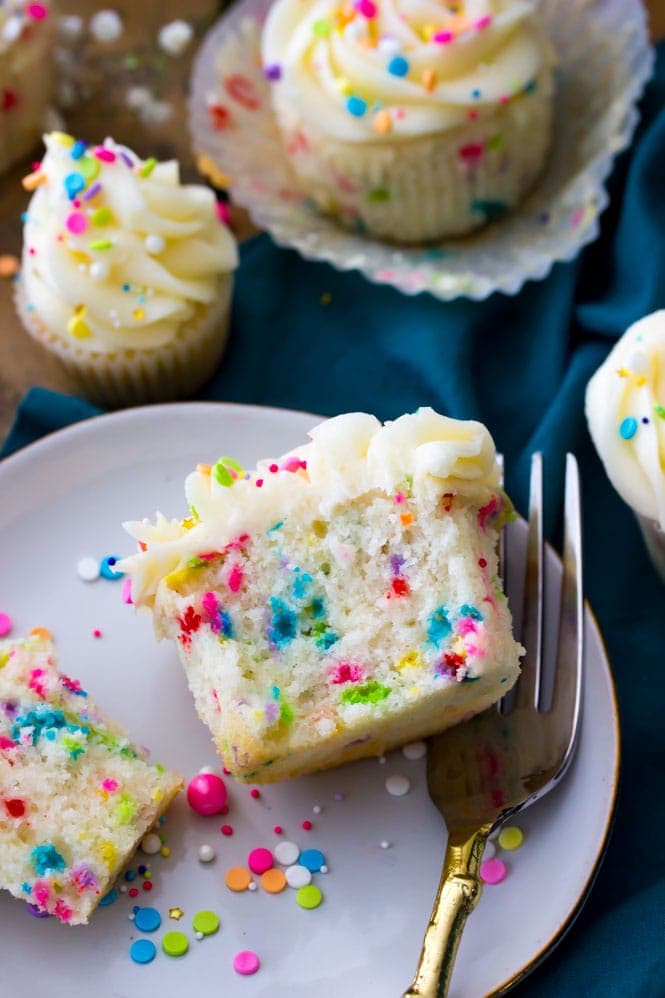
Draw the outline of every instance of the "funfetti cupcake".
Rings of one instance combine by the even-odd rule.
[[[665,310],[660,310],[633,324],[615,346],[589,383],[586,395],[586,412],[591,435],[612,484],[635,513],[654,564],[665,582]]]
[[[52,76],[50,68],[50,56],[55,22],[48,2],[33,3],[26,0],[4,0],[0,5],[0,173],[25,156],[37,145],[44,126],[44,116],[51,94]]]
[[[94,147],[61,132],[45,137],[46,154],[38,169],[23,181],[34,193],[27,210],[22,268],[16,291],[17,308],[28,332],[66,366],[85,396],[107,407],[186,398],[214,373],[226,342],[237,249],[232,235],[219,219],[213,191],[201,185],[181,185],[177,163],[139,159],[133,152],[110,139]]]
[[[533,184],[541,171],[550,141],[553,85],[551,51],[540,24],[533,0],[470,0],[453,4],[432,0],[357,0],[354,4],[331,0],[276,0],[267,17],[262,45],[265,75],[272,81],[273,106],[293,166],[303,189],[323,211],[336,215],[344,224],[393,241],[416,242],[469,233],[516,205]]]

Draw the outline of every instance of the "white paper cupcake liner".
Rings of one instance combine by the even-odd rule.
[[[497,291],[515,295],[527,280],[545,278],[555,262],[570,260],[599,234],[599,217],[609,201],[605,185],[615,156],[630,143],[638,118],[636,104],[653,69],[645,12],[640,0],[542,0],[543,23],[559,59],[553,142],[545,171],[522,205],[472,236],[422,246],[403,247],[349,231],[315,209],[302,190],[291,166],[272,113],[270,84],[263,75],[260,57],[261,27],[271,0],[239,0],[208,34],[195,63],[190,101],[190,127],[196,152],[228,177],[232,200],[246,208],[257,227],[266,229],[278,244],[294,248],[307,258],[326,261],[341,270],[359,269],[370,281],[388,284],[409,295],[427,291],[446,301],[462,296],[480,300]]]
[[[217,300],[197,319],[181,329],[172,342],[159,347],[133,350],[121,349],[114,353],[83,351],[73,338],[66,339],[49,331],[37,315],[27,308],[20,279],[16,284],[15,299],[17,310],[27,332],[62,363],[74,381],[79,393],[94,403],[111,408],[184,399],[190,396],[214,374],[226,346],[232,295],[233,275],[225,275],[222,280]]]
[[[656,570],[659,574],[663,582],[665,582],[665,533],[656,521],[650,520],[636,513],[636,517],[642,533],[644,541],[654,566]]]

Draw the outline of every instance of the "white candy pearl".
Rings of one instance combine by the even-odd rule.
[[[97,580],[100,574],[99,563],[97,559],[90,557],[84,557],[79,560],[77,564],[77,573],[83,581],[90,582]]]
[[[182,20],[176,20],[161,28],[158,34],[158,44],[161,49],[168,54],[175,57],[182,55],[185,50],[192,40],[193,34],[193,29],[190,24]]]
[[[149,254],[159,254],[165,249],[165,240],[160,236],[155,234],[146,236],[144,244],[146,249]],[[208,769],[206,766],[206,772]],[[208,770],[211,772],[214,770]]]
[[[159,853],[161,849],[161,841],[158,835],[154,833],[148,833],[141,841],[140,847],[143,852],[149,855],[153,855]]]
[[[208,863],[215,859],[216,855],[215,851],[212,846],[206,844],[199,846],[198,853],[198,860],[203,863]]]
[[[115,41],[122,35],[123,29],[123,23],[118,13],[113,10],[103,10],[98,12],[90,19],[89,26],[90,32],[95,40],[102,43],[110,43]]]
[[[103,281],[108,277],[110,268],[108,263],[101,261],[94,261],[90,266],[90,275],[93,279]]]
[[[392,796],[400,797],[405,795],[409,792],[411,785],[410,781],[406,776],[399,774],[392,774],[386,778],[385,785],[387,792]]]

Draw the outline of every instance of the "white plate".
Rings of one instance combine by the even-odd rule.
[[[273,117],[269,84],[263,74],[260,53],[261,26],[272,0],[236,0],[207,35],[194,63],[189,104],[191,138],[196,151],[225,176],[233,200],[248,210],[257,227],[267,230],[278,244],[294,248],[306,258],[326,261],[341,270],[359,270],[370,282],[391,285],[409,296],[426,291],[445,301],[460,297],[483,300],[496,291],[515,295],[527,280],[543,279],[556,261],[569,261],[599,234],[599,217],[609,201],[605,184],[616,154],[628,145],[638,118],[636,104],[653,67],[645,9],[640,0],[565,0],[563,17],[561,0],[541,0],[540,15],[557,57],[557,90],[554,138],[543,175],[522,205],[472,236],[425,246],[397,246],[345,228],[313,209],[293,171]],[[226,127],[215,127],[215,113],[229,116]],[[219,182],[203,160],[202,169]],[[340,190],[342,207],[350,197]]]
[[[397,751],[382,765],[375,759],[261,790],[260,800],[251,799],[248,788],[230,785],[231,813],[227,819],[195,817],[181,795],[165,825],[172,856],[150,861],[155,887],[135,900],[159,908],[164,920],[155,942],[170,928],[190,935],[190,953],[176,961],[159,951],[152,965],[137,966],[129,960],[129,941],[138,935],[128,917],[133,902],[126,895],[96,912],[89,927],[67,928],[52,919],[37,920],[7,894],[1,895],[2,975],[14,998],[33,998],[47,979],[50,998],[94,993],[97,998],[182,998],[187,989],[202,995],[340,998],[343,993],[375,998],[398,996],[411,981],[438,878],[445,840],[443,824],[426,791],[424,761],[408,761]],[[183,515],[183,477],[196,464],[231,452],[246,464],[297,446],[316,418],[295,412],[218,404],[181,404],[130,410],[80,423],[37,443],[0,464],[0,546],[3,568],[0,580],[0,609],[12,615],[17,635],[41,624],[54,632],[63,670],[75,677],[160,760],[190,776],[216,760],[207,731],[195,715],[174,647],[154,642],[150,620],[122,604],[119,582],[83,583],[75,568],[81,555],[127,554],[133,546],[120,527],[121,520],[155,514]],[[610,670],[594,618],[588,613],[583,734],[571,773],[559,788],[519,818],[526,844],[506,858],[510,874],[501,885],[486,888],[461,944],[451,998],[476,998],[506,986],[533,968],[566,929],[586,894],[603,851],[614,806],[618,761],[617,713]],[[324,904],[314,912],[299,909],[292,890],[273,897],[261,891],[232,895],[222,883],[227,867],[245,863],[249,848],[277,843],[273,825],[283,825],[288,839],[323,850],[331,872],[314,876],[324,892]],[[200,909],[214,909],[222,919],[221,932],[200,942],[194,940],[190,917]],[[239,978],[231,968],[234,954],[248,948],[259,953],[263,966],[253,978]],[[396,771],[410,776],[413,790],[400,799],[385,792],[385,776]],[[217,860],[206,867],[197,861],[197,847],[206,841],[217,849]],[[550,551],[547,567],[550,582],[560,576],[560,563]],[[180,905],[187,912],[180,922],[168,920],[167,908]],[[222,820],[235,826],[233,838],[220,835]],[[310,832],[300,829],[306,817],[315,825]]]

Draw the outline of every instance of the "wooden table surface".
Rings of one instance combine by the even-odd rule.
[[[85,0],[58,0],[59,11],[69,14],[88,15],[96,10],[112,7],[120,12],[124,21],[124,33],[115,46],[106,46],[99,52],[108,73],[120,50],[137,56],[130,68],[123,71],[122,87],[109,87],[73,108],[67,115],[67,128],[73,135],[84,135],[91,141],[100,141],[108,134],[125,142],[142,156],[155,155],[161,159],[175,156],[180,160],[184,179],[195,180],[196,175],[185,124],[185,101],[189,69],[196,42],[184,56],[177,59],[160,58],[152,42],[159,27],[180,16],[196,25],[198,41],[217,13],[220,4],[209,0],[161,0],[159,5]],[[54,360],[25,334],[15,313],[12,297],[13,281],[0,279],[0,442],[5,436],[11,423],[17,402],[29,386],[35,384],[66,392],[71,391],[69,379]],[[20,256],[22,232],[21,216],[29,197],[22,189],[20,180],[29,170],[29,161],[0,177],[0,253]],[[173,104],[174,112],[170,120],[161,126],[144,127],[135,113],[127,108],[120,94],[129,82],[142,83],[147,79],[153,84],[159,98]],[[665,36],[665,0],[646,0],[651,13],[652,36],[657,39]],[[241,232],[249,230],[245,220],[240,219]],[[89,60],[94,64],[95,52]],[[158,17],[153,13],[159,7]]]

